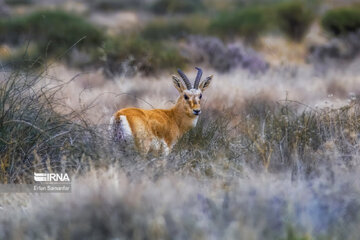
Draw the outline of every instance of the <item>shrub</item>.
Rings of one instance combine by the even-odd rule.
[[[0,183],[28,182],[32,180],[32,173],[37,170],[44,171],[65,171],[70,172],[76,168],[80,169],[81,165],[85,162],[79,161],[85,157],[95,157],[97,154],[94,145],[96,141],[93,129],[85,121],[80,112],[75,112],[68,109],[62,113],[57,112],[60,109],[64,109],[63,101],[55,96],[63,85],[51,88],[45,85],[41,87],[40,83],[44,77],[44,72],[36,75],[29,73],[24,73],[14,72],[6,77],[0,83],[0,156]]]
[[[106,57],[106,65],[107,69],[111,75],[118,73],[130,75],[135,75],[137,70],[138,70],[146,75],[154,73],[160,69],[166,69],[179,67],[183,67],[186,63],[185,58],[181,56],[177,48],[171,45],[158,41],[154,42],[146,40],[137,36],[128,36],[130,37],[113,38],[109,39],[105,42],[103,50]]]
[[[248,41],[255,41],[259,35],[267,29],[268,25],[267,15],[263,8],[255,7],[249,7],[240,9],[230,13],[226,12],[221,14],[211,21],[210,26],[210,31],[225,37],[230,36],[236,36],[238,35],[244,37]]]
[[[156,0],[151,7],[152,11],[158,14],[163,14],[170,13],[168,14],[179,13],[192,13],[197,11],[203,8],[203,4],[202,4],[201,0],[180,0],[182,1],[174,0]]]
[[[333,62],[338,66],[342,62],[356,59],[360,52],[360,28],[358,31],[336,38],[334,38],[324,44],[318,44],[310,46],[309,49],[308,60],[312,62],[313,64],[317,65],[327,63],[327,67],[331,67],[333,65],[328,63]]]
[[[325,14],[322,18],[322,22],[321,22],[324,29],[331,34],[336,36],[343,35],[349,33],[354,32],[359,29],[360,29],[360,8],[354,7],[353,8],[345,7],[343,8],[339,8],[331,10],[325,13]]]
[[[154,21],[147,25],[143,30],[141,34],[144,38],[152,40],[155,40],[171,38],[178,38],[182,36],[183,36],[191,31],[188,26],[183,23],[184,22],[168,21],[161,20],[159,21]]]
[[[297,41],[301,41],[304,37],[308,30],[314,18],[313,14],[307,6],[303,2],[299,1],[294,1],[290,2],[280,3],[276,10],[277,22],[280,30],[286,34],[286,36],[293,40]]]
[[[80,17],[61,11],[38,11],[26,16],[15,17],[8,19],[0,20],[0,42],[9,42],[13,44],[20,44],[29,41],[33,41],[40,46],[41,51],[51,54],[55,53],[56,54],[62,53],[76,43],[77,43],[76,47],[80,49],[89,49],[101,45],[103,39],[103,35],[101,31]]]
[[[252,73],[263,73],[267,71],[269,67],[269,65],[257,52],[250,48],[244,46],[238,43],[234,44],[225,45],[219,38],[213,37],[192,36],[188,38],[188,42],[190,49],[189,55],[192,60],[196,59],[200,62],[204,61],[212,67],[216,69],[217,71],[224,72],[232,70],[235,68],[240,67],[247,70]]]

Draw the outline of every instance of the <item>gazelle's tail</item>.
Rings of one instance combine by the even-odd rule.
[[[116,116],[112,116],[110,120],[108,131],[109,133],[110,139],[113,139],[115,141],[119,141],[123,139],[124,137],[124,135],[122,131],[121,124],[121,119],[118,120],[114,117]]]

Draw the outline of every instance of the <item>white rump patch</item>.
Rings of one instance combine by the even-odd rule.
[[[128,121],[126,117],[127,116],[121,115],[120,118],[120,125],[121,129],[123,132],[125,138],[131,138],[133,137],[131,129]]]

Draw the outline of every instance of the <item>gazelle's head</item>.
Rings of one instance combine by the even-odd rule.
[[[201,78],[202,74],[202,69],[195,67],[198,71],[197,75],[194,82],[194,86],[192,87],[190,82],[186,75],[178,68],[178,72],[183,81],[183,82],[175,75],[172,76],[175,88],[179,91],[180,95],[178,102],[183,108],[186,114],[190,117],[194,117],[198,116],[201,112],[201,105],[200,105],[202,97],[203,92],[207,89],[211,82],[213,75],[208,77],[200,83]]]

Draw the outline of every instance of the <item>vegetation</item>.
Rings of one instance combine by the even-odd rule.
[[[140,8],[143,3],[144,5],[144,1],[142,0],[90,0],[86,1],[89,2],[91,7],[95,10],[111,11],[120,9],[135,8]]]
[[[93,131],[88,127],[86,122],[81,113],[67,109],[62,113],[58,112],[60,106],[63,107],[62,100],[57,97],[56,93],[61,90],[62,85],[55,87],[41,86],[40,82],[44,77],[44,73],[37,74],[14,72],[0,83],[0,181],[3,183],[15,183],[28,182],[32,180],[31,174],[36,170],[59,171],[71,171],[86,162],[73,162],[90,156],[94,157],[98,154],[95,150],[94,145]]]
[[[140,35],[144,38],[148,40],[155,41],[155,40],[159,41],[164,40],[176,40],[180,38],[185,38],[192,34],[196,35],[201,34],[208,34],[209,19],[207,16],[199,15],[191,15],[184,19],[178,20],[171,20],[162,18],[154,20],[149,23],[141,30]]]
[[[4,18],[0,20],[0,42],[17,46],[10,56],[3,57],[5,64],[10,63],[14,66],[21,66],[28,61],[28,66],[35,67],[53,57],[62,56],[72,65],[77,67],[92,66],[103,66],[111,74],[125,72],[129,65],[132,72],[139,70],[147,75],[157,72],[154,70],[169,69],[186,65],[188,61],[180,54],[179,41],[185,39],[192,44],[189,35],[216,35],[226,40],[241,36],[249,43],[256,45],[258,37],[270,30],[280,30],[290,39],[294,41],[302,41],[315,17],[312,3],[297,1],[276,1],[265,5],[261,2],[243,4],[235,4],[235,9],[226,7],[224,12],[219,13],[214,10],[203,8],[204,1],[184,1],[160,0],[153,3],[153,9],[160,13],[183,13],[181,12],[192,13],[202,9],[202,13],[180,15],[175,18],[156,17],[137,32],[126,32],[110,37],[101,29],[88,22],[83,18],[74,14],[58,10],[47,10],[37,11],[25,16],[15,16],[11,18]],[[322,19],[322,26],[329,32],[336,35],[354,31],[359,28],[360,24],[358,7],[351,8],[341,8],[328,11]],[[100,2],[105,5],[109,3],[109,8],[114,8],[113,3],[128,8],[132,6],[138,8],[142,0],[132,1],[110,1]],[[219,65],[223,71],[228,71],[232,68],[228,66],[227,61],[218,61],[219,57],[210,57],[211,65]],[[81,53],[82,59],[77,62],[72,61],[72,51]],[[226,50],[226,54],[240,62],[238,54],[231,54]],[[95,0],[89,4],[101,4]],[[102,61],[105,57],[106,61]]]
[[[181,167],[183,163],[187,163],[187,167],[203,172],[205,176],[216,176],[211,170],[208,160],[226,158],[233,163],[235,168],[241,167],[236,165],[243,161],[257,169],[264,169],[271,172],[277,172],[292,169],[293,178],[299,175],[310,177],[315,177],[319,172],[318,166],[327,161],[327,153],[322,150],[327,143],[332,142],[340,154],[352,155],[355,148],[348,148],[356,143],[356,134],[359,130],[360,126],[357,120],[360,114],[358,102],[354,102],[340,109],[320,111],[307,110],[299,115],[296,103],[290,102],[276,105],[260,99],[248,102],[240,112],[237,108],[218,111],[209,109],[205,111],[208,116],[203,115],[196,128],[188,133],[179,141],[170,157],[175,168]],[[70,164],[72,160],[88,156],[95,160],[102,156],[105,159],[112,154],[111,144],[106,144],[109,148],[100,147],[103,143],[96,126],[90,126],[83,114],[66,108],[56,96],[57,92],[61,90],[63,85],[53,88],[39,85],[39,81],[46,76],[42,73],[35,75],[28,73],[14,73],[1,82],[0,95],[1,113],[0,120],[0,148],[2,172],[1,179],[7,182],[15,181],[24,166],[34,167],[35,163],[41,166],[48,164],[53,168],[61,166],[61,158],[67,158]],[[137,52],[133,59],[142,59],[146,51],[138,47],[144,45],[143,40],[130,39],[126,40],[137,45],[116,41],[108,43],[108,54],[115,52],[125,54],[111,57],[118,58],[129,56],[124,51]],[[159,60],[170,62],[173,57],[154,52]],[[151,56],[144,56],[149,58],[148,64],[166,64],[151,60]],[[302,168],[296,167],[299,160]],[[62,109],[61,113],[56,109]],[[238,119],[235,123],[232,119]],[[219,163],[223,165],[227,161]]]
[[[282,32],[286,34],[286,36],[295,41],[301,41],[304,37],[308,30],[314,18],[314,14],[311,11],[305,4],[303,1],[291,1],[287,2],[281,3],[276,7],[277,24]]]
[[[72,181],[72,192],[68,194],[0,194],[0,239],[257,239],[300,240],[323,239],[357,239],[360,234],[360,185],[355,179],[360,173],[360,105],[359,96],[349,95],[358,76],[356,61],[337,73],[333,67],[331,74],[324,74],[323,68],[283,64],[272,68],[264,58],[248,47],[232,40],[240,36],[253,43],[266,31],[280,31],[292,41],[301,41],[315,17],[306,4],[299,1],[272,0],[266,9],[259,5],[267,1],[223,1],[203,0],[193,1],[157,0],[150,4],[156,14],[173,14],[168,16],[146,15],[151,21],[141,27],[124,32],[99,28],[79,16],[62,11],[37,11],[27,15],[0,19],[0,48],[11,53],[9,58],[0,60],[0,183],[34,183],[33,172],[68,173]],[[162,75],[159,71],[186,67],[190,62],[209,70],[203,74],[215,74],[214,88],[203,94],[202,113],[196,126],[181,138],[168,156],[141,156],[127,143],[115,142],[109,134],[107,121],[113,111],[120,106],[136,106],[141,100],[156,104],[166,102],[174,89],[162,89],[162,80],[171,86],[171,77]],[[55,76],[49,76],[49,59],[61,55],[67,56],[67,63],[74,68],[72,50],[87,54],[89,70],[100,69],[94,75],[83,77],[75,84],[76,76],[63,83]],[[335,9],[326,13],[322,20],[323,28],[333,35],[339,36],[358,31],[356,26],[358,11],[355,7]],[[142,11],[150,10],[139,5],[145,0],[90,0],[92,9],[136,8]],[[349,53],[356,57],[359,49],[358,33],[343,38]],[[326,98],[328,108],[312,107],[297,101],[279,100],[287,90],[286,94],[316,104]],[[327,43],[323,47],[337,56],[345,48],[336,42],[340,50]],[[118,74],[125,76],[111,81],[102,76],[101,70],[110,76]],[[107,111],[100,123],[91,122],[93,112],[98,122],[103,109]],[[157,76],[126,78],[137,74]],[[16,0],[13,4],[30,2],[32,0]],[[71,102],[79,96],[80,103]],[[218,5],[208,7],[210,1]],[[222,74],[230,70],[235,70],[230,74]],[[270,49],[267,53],[278,55]],[[333,102],[342,107],[332,107]],[[10,68],[7,61],[17,68]],[[92,101],[100,102],[98,107]]]
[[[289,227],[287,231],[287,235],[286,238],[280,239],[283,240],[310,240],[312,239],[308,234],[303,236],[299,236],[299,235],[294,228],[290,227]]]
[[[232,12],[225,12],[221,14],[214,18],[210,24],[210,31],[221,36],[225,38],[229,37],[239,36],[243,37],[250,42],[255,40],[268,28],[268,24],[267,15],[265,9],[258,7],[248,7],[246,8],[238,9]]]
[[[259,54],[251,48],[244,45],[240,43],[234,44],[227,44],[222,41],[216,37],[205,37],[196,35],[188,37],[188,42],[192,48],[188,51],[191,52],[190,56],[194,56],[198,59],[197,61],[202,64],[204,63],[210,66],[216,70],[220,72],[226,72],[232,69],[240,68],[247,70],[252,74],[257,74],[266,72],[269,68],[269,65],[265,59]]]
[[[9,239],[15,231],[31,238],[41,238],[41,234],[57,237],[100,236],[131,238],[137,235],[155,239],[186,234],[197,236],[224,238],[230,234],[230,239],[249,234],[246,230],[254,228],[255,239],[313,239],[309,236],[330,238],[349,239],[356,234],[360,213],[358,198],[352,197],[358,192],[358,185],[354,183],[352,174],[357,173],[356,164],[358,160],[358,139],[360,110],[358,101],[354,100],[346,106],[336,109],[299,109],[299,103],[290,101],[274,102],[259,98],[249,100],[240,106],[221,108],[210,105],[206,106],[197,126],[180,139],[168,157],[149,156],[145,159],[113,142],[104,130],[107,126],[89,124],[86,113],[70,110],[57,95],[63,86],[42,85],[46,74],[14,73],[0,81],[0,174],[2,183],[31,183],[33,171],[56,172],[67,172],[74,178],[74,191],[65,198],[52,199],[52,194],[43,197],[43,202],[34,201],[31,213],[13,214],[19,217],[11,219],[0,217],[0,226],[5,230],[0,232],[0,238]],[[129,49],[124,42],[115,47]],[[309,224],[315,229],[307,234]],[[179,197],[179,189],[185,193]],[[298,195],[307,196],[306,201]],[[264,218],[273,220],[260,222]],[[288,225],[295,226],[289,231]],[[126,218],[129,224],[123,225]],[[71,208],[76,202],[78,207]]]
[[[28,5],[33,3],[33,0],[5,0],[4,2],[9,5]]]
[[[250,3],[235,7],[235,10],[229,9],[220,14],[211,21],[210,32],[224,37],[235,36],[239,36],[243,37],[251,42],[255,40],[261,35],[270,30],[279,30],[285,34],[290,39],[296,41],[301,41],[307,32],[315,17],[313,8],[317,7],[315,3],[309,3],[302,1],[275,1],[274,3],[268,4]]]
[[[167,20],[158,20],[150,23],[142,30],[141,35],[143,38],[151,40],[157,40],[174,39],[185,36],[190,33],[191,33],[191,31],[190,27],[183,22]]]
[[[164,14],[185,13],[191,13],[195,12],[204,8],[204,7],[201,0],[184,0],[180,1],[174,0],[156,0],[151,7],[152,11],[158,14]]]
[[[106,58],[106,65],[111,73],[124,73],[125,69],[124,68],[133,69],[129,71],[140,71],[146,75],[155,73],[159,69],[176,69],[176,67],[183,67],[186,62],[185,58],[181,56],[177,48],[168,44],[157,41],[156,42],[146,40],[135,35],[134,36],[114,38],[110,38],[104,43],[103,52]],[[123,63],[123,68],[121,67]]]
[[[47,54],[51,55],[56,54],[61,54],[75,44],[77,48],[88,51],[93,48],[100,47],[104,39],[103,33],[99,29],[78,16],[57,10],[51,11],[43,10],[45,11],[38,11],[25,16],[14,17],[0,20],[0,42],[7,42],[13,44],[25,44],[30,41],[38,45],[40,51],[43,55]]]
[[[36,69],[41,67],[42,66],[46,63],[46,59],[44,59],[44,54],[41,53],[38,45],[34,44],[35,43],[31,43],[29,44],[21,47],[11,53],[11,54],[3,56],[4,66],[9,66],[13,68],[20,69],[30,69],[28,68]]]
[[[330,10],[327,12],[325,14],[322,18],[322,22],[321,22],[324,29],[331,34],[337,36],[347,34],[353,32],[354,32],[360,29],[360,7],[346,7],[342,8],[338,8]]]

